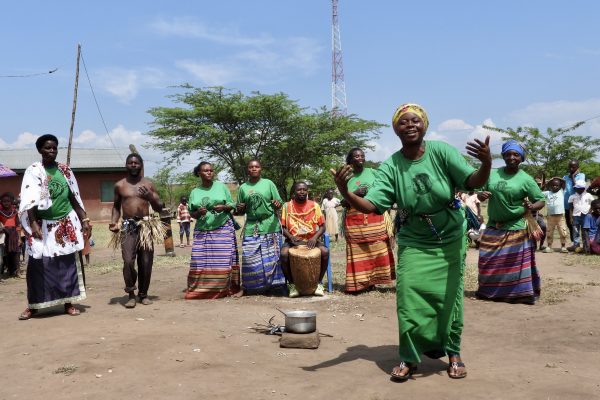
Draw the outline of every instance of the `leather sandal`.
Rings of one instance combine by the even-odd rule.
[[[80,311],[72,305],[70,303],[69,305],[65,305],[65,313],[71,316],[76,316],[80,315]]]
[[[21,320],[27,320],[32,318],[37,312],[37,310],[35,309],[26,308],[19,316],[18,319]]]
[[[465,368],[465,364],[462,361],[458,362],[454,361],[456,362],[450,362],[447,369],[448,376],[452,379],[461,379],[466,377],[467,376],[467,372]],[[460,371],[459,368],[463,368]]]
[[[417,371],[417,365],[403,361],[402,360],[398,366],[394,367],[390,375],[392,380],[398,382],[403,382],[411,378],[413,373]],[[408,372],[405,374],[401,374],[402,369],[408,369]],[[399,373],[394,371],[399,370]]]

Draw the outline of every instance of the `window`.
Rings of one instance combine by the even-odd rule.
[[[113,202],[114,198],[114,185],[116,181],[101,181],[100,200],[102,202]]]

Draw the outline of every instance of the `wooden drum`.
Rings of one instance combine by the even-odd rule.
[[[300,295],[313,295],[317,286],[319,278],[321,266],[321,250],[317,247],[310,249],[304,245],[289,248],[290,267],[293,280],[296,288]]]

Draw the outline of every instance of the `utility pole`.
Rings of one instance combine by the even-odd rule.
[[[338,0],[332,0],[332,85],[331,89],[332,101],[332,109],[334,114],[341,115],[347,115],[347,105],[346,94],[343,65],[341,41],[338,14]]]
[[[77,50],[76,75],[75,79],[73,103],[71,121],[69,135],[66,164],[70,166],[70,162],[72,143],[73,133],[75,118],[77,104],[78,86],[79,74],[79,70],[81,50],[81,45],[78,43]]]

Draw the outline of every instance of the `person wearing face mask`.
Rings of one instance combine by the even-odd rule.
[[[463,281],[466,251],[466,216],[464,210],[455,198],[456,190],[467,191],[481,187],[487,181],[491,167],[491,157],[488,136],[485,141],[476,140],[467,144],[467,153],[481,161],[480,169],[473,168],[455,148],[444,142],[424,140],[429,121],[426,111],[419,104],[407,103],[398,107],[392,116],[392,126],[402,145],[400,149],[380,165],[374,182],[365,196],[361,197],[348,188],[353,169],[351,165],[346,165],[334,172],[336,185],[346,201],[360,212],[381,214],[396,203],[398,209],[396,238],[397,244],[396,287],[400,363],[392,369],[391,379],[404,382],[411,377],[423,355],[433,358],[448,357],[447,375],[454,380],[466,377],[467,371],[460,354],[463,323]]]
[[[77,252],[84,248],[84,235],[89,234],[90,227],[79,191],[78,185],[72,170],[67,165],[56,162],[58,151],[58,139],[53,135],[42,135],[36,141],[36,147],[42,158],[41,162],[36,162],[27,168],[22,181],[19,214],[22,226],[28,235],[27,251],[28,255],[27,276],[27,289],[28,307],[18,318],[25,321],[36,315],[40,309],[63,304],[65,313],[72,316],[80,315],[80,310],[74,306],[73,302],[84,300],[86,295],[81,266],[77,264]]]
[[[530,237],[524,216],[527,211],[537,211],[545,206],[545,197],[534,179],[518,166],[525,160],[525,150],[517,141],[511,140],[502,145],[502,156],[505,163],[505,167],[492,170],[488,182],[479,194],[480,201],[489,200],[487,228],[482,235],[479,252],[479,286],[476,295],[479,299],[529,304],[534,304],[540,293],[540,280],[535,257],[535,240]]]
[[[231,212],[235,206],[228,188],[225,184],[215,179],[215,173],[211,163],[202,161],[195,171],[200,180],[200,185],[191,192],[188,202],[189,210],[192,218],[196,219],[193,235],[193,240],[188,281],[185,299],[215,299],[228,296],[241,296],[238,248],[233,219]]]

